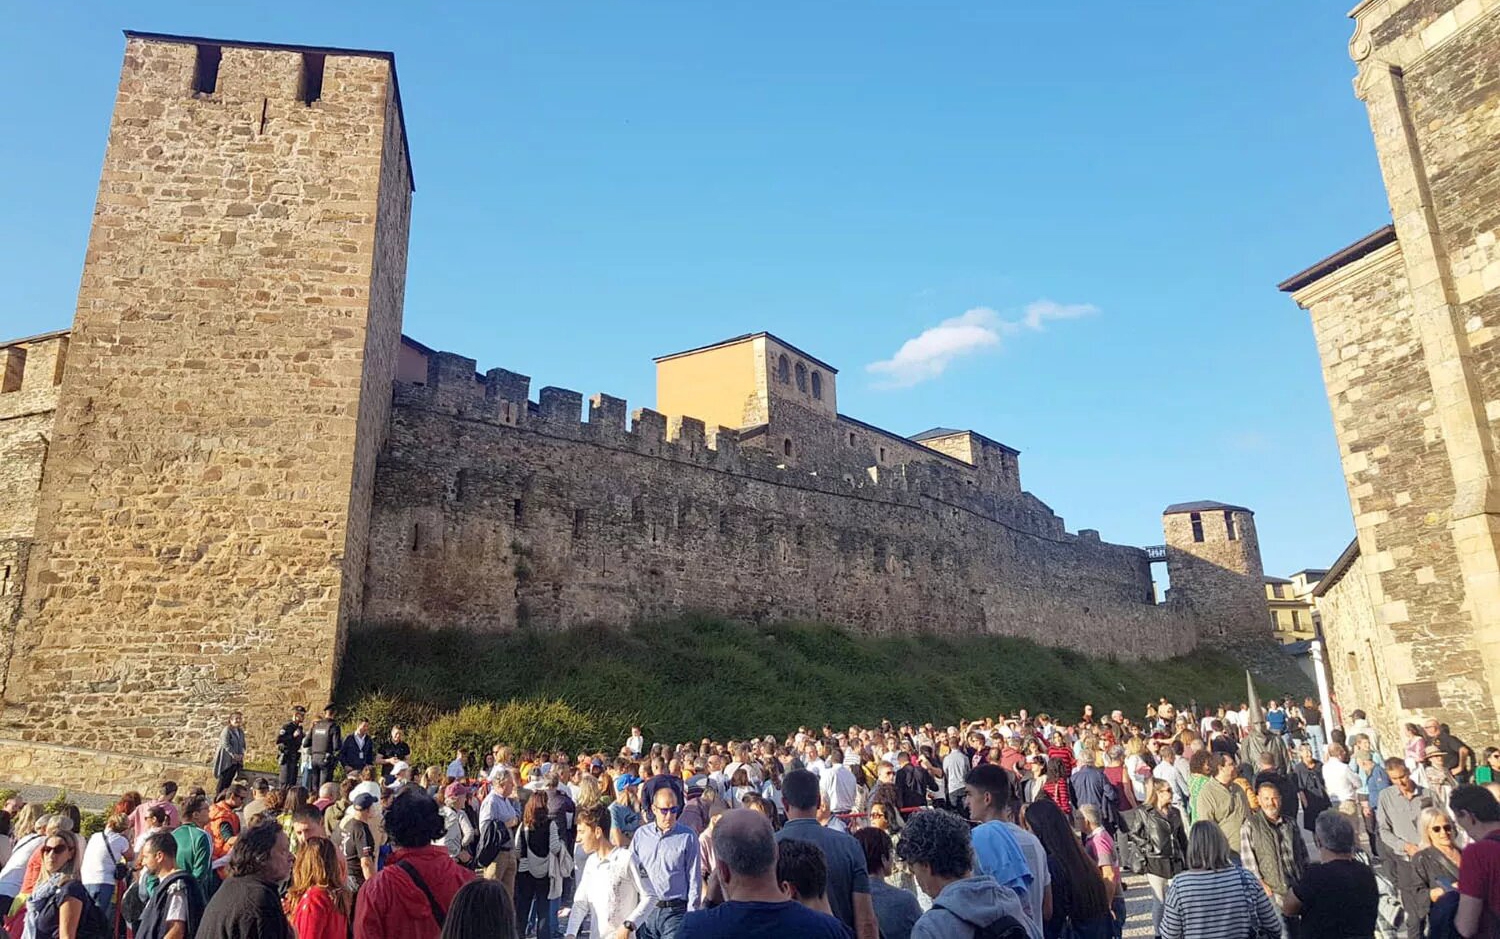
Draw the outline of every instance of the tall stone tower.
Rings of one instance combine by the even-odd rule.
[[[293,701],[319,706],[332,690],[346,623],[360,608],[373,470],[387,421],[400,333],[412,181],[393,57],[388,53],[242,43],[129,32],[49,453],[38,496],[36,533],[12,655],[4,676],[0,768],[27,779],[106,791],[116,779],[152,773],[200,777],[228,711],[245,709],[254,748],[267,753],[267,735]]]
[[[1171,602],[1189,605],[1206,625],[1200,638],[1211,646],[1215,638],[1238,639],[1270,638],[1272,626],[1264,589],[1264,575],[1253,514],[1248,508],[1207,500],[1170,505],[1163,513],[1163,519]]]
[[[1367,110],[1393,222],[1281,283],[1308,312],[1319,351],[1357,536],[1358,615],[1324,617],[1331,669],[1345,708],[1361,707],[1380,717],[1387,732],[1418,717],[1435,716],[1467,740],[1494,738],[1500,728],[1500,404],[1500,192],[1494,157],[1500,146],[1500,3],[1495,0],[1363,0],[1350,13],[1356,24],[1348,49],[1358,69],[1353,90]]]

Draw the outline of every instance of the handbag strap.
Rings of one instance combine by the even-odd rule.
[[[434,895],[414,866],[404,859],[396,862],[396,866],[400,868],[412,881],[424,895],[429,903],[432,914],[440,930],[444,926],[445,916]]]

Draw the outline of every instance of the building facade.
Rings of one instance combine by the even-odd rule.
[[[1500,416],[1500,260],[1500,176],[1493,171],[1500,138],[1500,0],[1365,0],[1350,13],[1356,23],[1349,50],[1358,67],[1354,93],[1366,104],[1394,222],[1281,284],[1309,313],[1322,363],[1357,533],[1358,565],[1350,564],[1320,600],[1335,686],[1344,709],[1386,707],[1390,724],[1419,715],[1433,714],[1470,739],[1490,739],[1500,733],[1500,466],[1497,462],[1495,422]]]
[[[1305,569],[1297,572],[1289,578],[1269,576],[1265,577],[1265,595],[1271,618],[1273,634],[1277,641],[1284,645],[1311,640],[1319,635],[1320,617],[1313,593],[1326,570]]]
[[[413,186],[393,57],[386,53],[130,34],[72,330],[0,345],[0,566],[5,572],[0,777],[105,791],[144,777],[200,778],[229,711],[246,712],[252,753],[265,753],[289,702],[318,706],[332,694],[349,630],[361,623],[482,631],[635,623],[696,612],[748,620],[815,619],[873,632],[944,630],[1020,636],[1089,653],[1160,657],[1268,635],[1258,543],[1250,510],[1217,502],[1175,505],[1162,517],[1174,596],[1155,603],[1147,551],[1075,531],[1020,484],[1019,451],[973,431],[940,427],[906,438],[837,411],[837,368],[766,332],[660,357],[656,410],[614,398],[543,386],[533,398],[529,377],[428,348],[401,335],[405,258]]]

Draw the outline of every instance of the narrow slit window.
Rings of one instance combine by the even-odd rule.
[[[783,445],[783,450],[784,456],[789,457],[792,455],[793,447],[792,442],[789,438],[784,440]]]
[[[222,56],[222,49],[219,45],[207,44],[198,44],[196,48],[196,57],[193,84],[193,90],[195,94],[211,95],[216,92],[220,65]]]
[[[850,447],[856,446],[856,435],[851,432],[848,436],[848,443]]]
[[[513,520],[518,525],[522,523],[524,518],[524,504],[522,499],[515,499],[513,502]]]
[[[587,522],[587,513],[585,509],[576,507],[573,522],[573,537],[578,538],[582,537],[585,531]]]
[[[1191,528],[1194,542],[1204,542],[1204,530],[1201,515],[1195,512],[1190,515]]]
[[[324,77],[325,55],[321,53],[302,53],[302,66],[301,85],[299,93],[299,99],[302,103],[310,105],[319,100],[322,94]]]
[[[1238,535],[1232,511],[1227,510],[1223,512],[1228,539],[1232,541],[1237,540]]]
[[[816,400],[821,400],[823,394],[821,372],[814,370],[811,375],[811,389],[812,397]]]

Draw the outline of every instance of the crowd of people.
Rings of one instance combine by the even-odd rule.
[[[1494,935],[1500,911],[1500,749],[1477,754],[1435,720],[1407,726],[1391,754],[1362,711],[1327,733],[1313,703],[1178,708],[1162,699],[1137,719],[1087,708],[1074,719],[1020,712],[944,726],[803,727],[783,737],[648,746],[640,727],[613,753],[518,752],[500,741],[483,753],[456,752],[448,765],[414,766],[400,726],[378,743],[363,719],[345,736],[332,706],[310,725],[299,707],[277,737],[280,778],[245,782],[241,715],[230,715],[214,764],[217,792],[162,782],[150,799],[126,792],[99,831],[84,839],[76,807],[48,813],[15,797],[0,812],[0,910],[11,939],[284,939],[574,939],[711,939],[760,936],[878,939],[1120,939],[1126,923],[1125,876],[1142,876],[1151,893],[1150,931],[1165,939],[1368,937],[1395,929],[1409,938]]]

